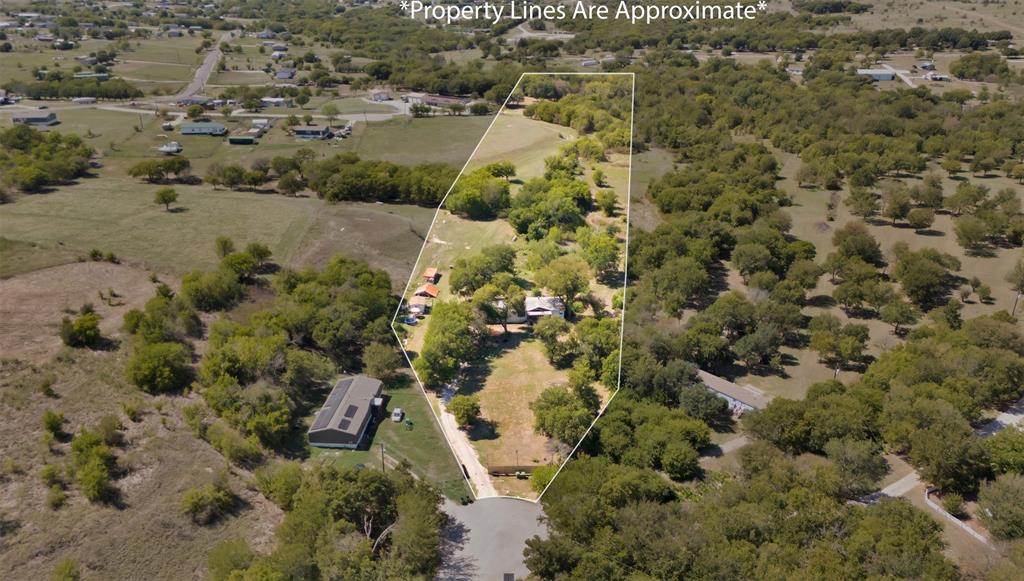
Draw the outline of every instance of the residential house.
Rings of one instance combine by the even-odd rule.
[[[428,283],[432,284],[436,284],[439,277],[439,270],[435,267],[429,267],[422,273],[422,278]]]
[[[309,444],[316,447],[356,449],[360,446],[368,429],[383,409],[382,390],[382,381],[361,374],[355,376],[341,379],[336,383],[308,431]]]
[[[180,125],[180,132],[184,135],[205,135],[219,136],[227,134],[227,129],[223,124],[210,122],[198,122],[196,123],[188,123]]]
[[[556,297],[542,296],[530,296],[525,298],[525,320],[534,321],[542,317],[549,316],[565,317],[565,305],[562,299]]]
[[[292,128],[293,133],[297,138],[305,140],[319,140],[328,139],[331,134],[329,130],[326,126],[312,125],[300,125]]]
[[[869,77],[874,81],[891,81],[896,79],[896,72],[883,68],[866,68],[864,69],[857,69],[857,75]]]
[[[260,99],[260,105],[263,107],[291,107],[293,103],[292,99],[279,97],[264,97]]]
[[[437,298],[439,294],[439,289],[436,285],[427,283],[429,284],[424,284],[417,288],[414,292],[414,296],[417,296],[433,298]]]

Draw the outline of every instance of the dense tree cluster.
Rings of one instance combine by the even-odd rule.
[[[1024,337],[1007,314],[968,320],[957,330],[942,324],[913,330],[906,343],[882,354],[866,371],[862,378],[848,385],[834,382],[813,385],[804,401],[777,399],[764,410],[750,415],[746,422],[747,431],[789,452],[824,452],[830,442],[846,440],[865,441],[907,455],[929,483],[947,490],[972,491],[990,471],[986,450],[971,426],[981,421],[983,411],[1015,401],[1024,394]],[[998,441],[993,449],[1000,466],[1014,463],[1013,457],[1000,452]]]
[[[615,77],[607,81],[592,79],[561,79],[554,81],[538,76],[528,77],[522,82],[522,90],[525,95],[541,99],[526,106],[524,113],[528,117],[573,128],[582,135],[593,134],[605,149],[623,150],[630,145],[630,127],[632,86],[627,77]]]
[[[70,99],[82,97],[91,97],[107,100],[125,100],[143,97],[143,92],[125,80],[115,78],[100,82],[94,79],[77,79],[67,78],[26,83],[12,82],[4,85],[5,89],[19,93],[30,99]]]
[[[306,163],[301,168],[301,174],[308,182],[309,188],[328,201],[374,201],[412,203],[427,206],[435,206],[439,203],[456,177],[456,170],[445,164],[424,164],[412,167],[404,166],[384,161],[361,160],[354,153],[343,153],[327,159]]]
[[[676,502],[676,491],[652,472],[612,462],[606,458],[580,458],[565,468],[542,499],[550,530],[550,538],[527,541],[526,562],[531,571],[542,579],[647,577],[656,579],[802,577],[927,577],[937,579],[956,579],[958,571],[942,556],[941,526],[903,500],[888,500],[866,508],[851,505],[835,492],[841,479],[838,469],[831,461],[814,468],[802,467],[770,447],[752,445],[742,452],[742,475],[691,503]]]
[[[9,185],[28,193],[36,193],[49,186],[68,183],[89,173],[89,159],[94,155],[94,151],[78,135],[55,132],[40,132],[26,125],[16,125],[0,132],[0,172],[3,176],[3,185]]]
[[[280,488],[274,499],[286,512],[283,523],[277,528],[275,549],[268,554],[258,555],[241,538],[222,541],[211,549],[208,559],[209,576],[216,581],[232,579],[308,579],[431,578],[439,563],[443,515],[439,509],[441,498],[437,491],[416,479],[405,468],[384,473],[372,470],[318,466],[309,470],[289,472],[288,484]]]

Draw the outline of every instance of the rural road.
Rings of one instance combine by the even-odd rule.
[[[547,538],[547,528],[538,520],[542,515],[541,505],[533,502],[511,498],[489,498],[463,506],[446,500],[442,509],[450,518],[443,532],[441,564],[435,578],[441,581],[501,580],[505,574],[512,574],[517,579],[525,579],[529,573],[524,563],[523,554],[526,540],[535,536]]]
[[[458,460],[466,469],[477,499],[498,496],[486,469],[480,461],[478,454],[471,444],[467,434],[459,428],[453,415],[442,409],[439,418],[442,429]]]
[[[176,95],[164,99],[172,101],[193,96],[201,92],[222,56],[220,44],[228,40],[231,36],[231,32],[225,32],[215,43],[211,51],[206,56],[203,62],[195,72],[193,79],[186,87]]]

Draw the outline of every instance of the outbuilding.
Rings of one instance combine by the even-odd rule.
[[[310,140],[318,139],[321,140],[330,138],[330,130],[325,126],[296,126],[292,128],[292,130],[295,136],[301,139]]]
[[[56,124],[58,122],[56,114],[53,112],[49,112],[45,114],[41,113],[29,113],[13,117],[12,119],[13,123],[18,124],[38,126],[48,126]]]
[[[196,123],[189,123],[181,125],[180,132],[184,135],[208,135],[219,136],[227,133],[227,129],[223,124],[210,122],[198,122]]]
[[[312,425],[308,431],[309,445],[317,447],[355,449],[360,446],[368,429],[384,407],[381,397],[382,384],[380,380],[361,374],[354,376],[340,379],[334,386],[323,406],[316,416]]]
[[[867,69],[857,69],[857,75],[870,77],[874,81],[891,81],[896,79],[896,72],[882,68],[869,68]]]

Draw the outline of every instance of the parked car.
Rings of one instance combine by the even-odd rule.
[[[391,420],[394,422],[401,422],[404,416],[404,410],[401,408],[395,408],[391,415]]]

